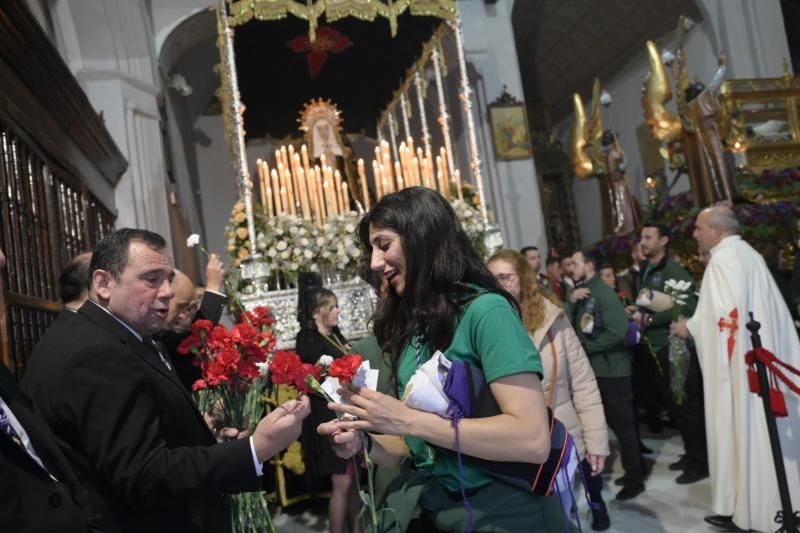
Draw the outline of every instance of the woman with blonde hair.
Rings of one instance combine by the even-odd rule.
[[[599,531],[610,528],[610,521],[601,495],[602,481],[600,475],[603,470],[605,458],[609,453],[607,428],[600,395],[593,370],[577,336],[568,318],[555,297],[540,289],[534,273],[525,257],[514,250],[501,250],[489,257],[488,268],[498,281],[519,303],[524,326],[541,356],[544,372],[542,382],[547,404],[573,437],[581,459],[591,503],[596,504],[592,510],[593,518],[592,529]]]

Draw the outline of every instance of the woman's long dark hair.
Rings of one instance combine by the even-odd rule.
[[[423,187],[410,187],[383,197],[362,219],[359,226],[359,236],[365,255],[372,256],[372,246],[369,240],[369,226],[391,230],[399,234],[405,259],[405,283],[402,297],[391,290],[379,304],[374,319],[375,334],[382,349],[391,355],[392,379],[396,380],[399,361],[403,349],[413,335],[423,335],[427,344],[435,350],[443,350],[451,343],[460,308],[476,290],[466,284],[472,284],[500,292],[501,288],[473,246],[450,205],[439,193]]]

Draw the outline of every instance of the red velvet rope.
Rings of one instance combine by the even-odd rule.
[[[791,373],[800,377],[800,370],[799,370],[780,360],[773,354],[761,346],[760,348],[755,348],[747,353],[745,359],[747,365],[752,367],[755,363],[756,359],[760,360],[774,376],[778,377],[786,386],[796,394],[800,396],[800,386],[796,385],[780,370],[779,365],[786,369]]]

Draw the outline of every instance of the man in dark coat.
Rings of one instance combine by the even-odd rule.
[[[159,352],[151,336],[163,328],[172,294],[170,283],[174,270],[163,237],[145,230],[120,229],[102,240],[93,250],[90,298],[71,322],[52,326],[36,347],[24,380],[24,389],[51,428],[103,514],[114,518],[121,530],[133,532],[226,532],[232,527],[227,494],[259,489],[262,463],[299,437],[302,419],[309,413],[307,398],[287,403],[261,420],[251,437],[217,443],[193,400],[175,374],[165,354]]]
[[[86,491],[79,483],[48,427],[35,413],[16,385],[13,374],[0,362],[0,479],[0,530],[19,532],[50,532],[81,533],[106,530],[99,516],[88,511]],[[0,249],[0,269],[5,265],[5,256]],[[0,319],[3,311],[0,307]]]
[[[619,500],[630,500],[645,491],[644,480],[645,476],[634,419],[630,356],[624,344],[625,337],[628,329],[628,319],[623,305],[616,293],[601,279],[599,271],[604,259],[596,252],[578,252],[572,254],[573,264],[572,274],[577,286],[567,296],[567,312],[588,357],[596,377],[608,426],[615,434],[620,444],[622,464],[625,471],[623,478],[623,487],[615,497]]]

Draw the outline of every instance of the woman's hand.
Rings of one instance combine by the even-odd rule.
[[[362,440],[357,431],[349,431],[341,427],[341,422],[337,419],[321,424],[317,428],[318,434],[329,437],[332,447],[337,456],[343,459],[349,459],[362,451]]]
[[[364,388],[355,393],[347,389],[338,390],[342,397],[352,405],[329,403],[328,407],[338,413],[345,413],[355,416],[358,420],[339,420],[340,428],[350,430],[361,430],[389,435],[408,436],[409,421],[413,416],[414,410],[408,407],[405,403],[390,396]]]
[[[587,454],[586,458],[588,462],[591,467],[591,476],[596,476],[602,473],[604,469],[605,463],[605,456],[599,455]]]

